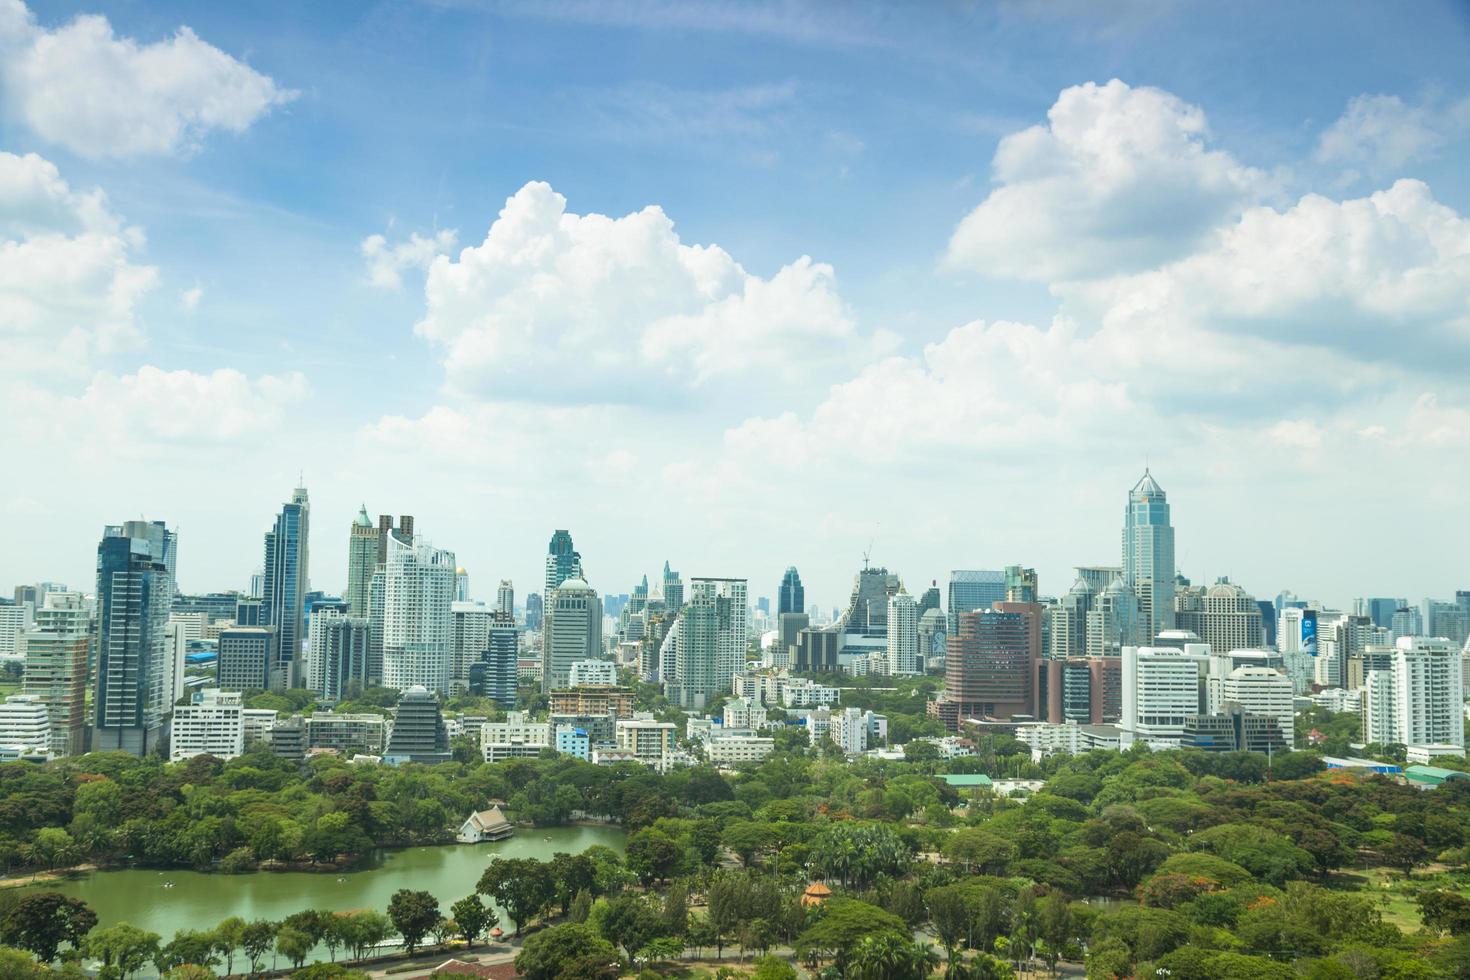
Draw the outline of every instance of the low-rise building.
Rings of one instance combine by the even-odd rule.
[[[662,770],[667,768],[676,743],[677,727],[674,722],[660,722],[642,719],[631,719],[617,721],[616,735],[618,748],[632,752],[638,761]]]
[[[245,707],[242,712],[245,745],[248,746],[256,742],[268,741],[270,731],[278,721],[278,712],[272,709],[252,708]]]
[[[512,836],[514,828],[506,818],[498,805],[492,805],[486,810],[472,813],[461,826],[456,839],[462,843],[476,843],[503,840]]]
[[[831,715],[829,736],[846,754],[853,755],[861,754],[870,747],[886,742],[887,732],[887,720],[885,716],[853,707],[849,707]]]
[[[46,705],[38,695],[18,694],[8,696],[0,706],[0,745],[10,749],[14,758],[48,757],[53,753],[51,715]]]
[[[245,745],[245,727],[241,693],[209,688],[194,693],[191,704],[174,708],[170,738],[170,760],[174,762],[206,754],[225,760],[234,758],[243,753]]]
[[[555,747],[558,754],[570,756],[590,762],[591,748],[591,742],[588,732],[584,729],[568,725],[559,725],[555,731]]]
[[[825,705],[835,705],[840,699],[840,689],[818,683],[807,678],[791,678],[781,687],[781,704],[787,708],[809,708]]]
[[[620,718],[630,718],[634,716],[636,705],[636,694],[632,689],[615,687],[583,687],[560,688],[549,692],[550,710],[556,714],[614,715]]]
[[[379,754],[383,751],[387,722],[383,716],[369,712],[357,713],[338,713],[331,711],[318,711],[306,719],[307,743],[311,749],[334,749],[346,756],[360,753]]]
[[[550,723],[529,721],[526,712],[509,712],[504,722],[488,722],[481,726],[481,741],[482,747],[493,745],[516,743],[532,744],[544,747],[552,745],[552,729]]]
[[[737,697],[725,703],[723,710],[723,724],[726,729],[739,729],[756,730],[765,726],[767,719],[766,708],[759,702],[746,697]]]
[[[774,738],[743,734],[715,735],[707,741],[705,748],[708,761],[716,765],[734,765],[759,762],[773,753],[775,747]]]
[[[610,660],[587,659],[573,662],[569,668],[568,687],[574,688],[578,687],[601,686],[611,687],[617,685],[618,680],[616,663]]]

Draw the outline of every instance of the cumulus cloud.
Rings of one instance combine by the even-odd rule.
[[[385,235],[375,234],[363,239],[359,249],[366,262],[368,281],[375,286],[394,289],[401,288],[403,272],[411,269],[426,270],[436,256],[452,251],[458,242],[456,230],[444,229],[426,237],[413,232],[407,240],[390,245]]]
[[[110,211],[102,191],[74,191],[52,163],[34,154],[21,156],[0,151],[0,334],[10,347],[0,371],[11,373],[85,370],[91,358],[135,346],[142,339],[136,318],[139,301],[158,283],[157,270],[133,260],[144,239],[140,231],[127,227]]]
[[[52,30],[41,26],[22,0],[0,0],[0,71],[9,108],[38,136],[90,158],[190,153],[210,131],[242,132],[268,111],[293,99],[297,93],[279,87],[272,79],[199,38],[189,27],[180,27],[172,37],[152,44],[117,36],[105,16],[85,15]]]
[[[1344,113],[1320,135],[1315,155],[1319,162],[1363,169],[1374,175],[1390,175],[1407,165],[1436,155],[1452,136],[1463,134],[1470,126],[1470,98],[1445,107],[1433,103],[1409,104],[1396,95],[1364,94],[1350,100]]]
[[[1041,281],[1064,280],[1150,266],[1185,253],[1264,191],[1266,177],[1222,150],[1209,149],[1205,112],[1160,89],[1130,86],[1116,79],[1102,86],[1090,82],[1064,90],[1048,113],[1048,121],[1003,138],[991,163],[995,190],[960,222],[949,243],[945,261],[948,268]]]
[[[655,205],[618,218],[568,213],[565,199],[546,184],[533,181],[509,198],[482,244],[432,260],[426,282],[427,309],[416,330],[442,351],[450,387],[461,394],[552,401],[630,402],[740,376],[790,380],[832,360],[867,354],[887,340],[859,339],[837,290],[833,268],[803,256],[767,279],[751,274],[720,247],[684,244],[666,214]]]
[[[280,376],[267,375],[252,379],[236,369],[224,368],[205,373],[145,366],[133,373],[120,375],[99,371],[79,395],[59,395],[34,388],[17,392],[13,397],[40,425],[64,439],[107,446],[111,452],[123,448],[156,449],[161,447],[227,445],[237,439],[276,429],[285,421],[287,410],[307,397],[310,389],[303,375],[295,372]]]

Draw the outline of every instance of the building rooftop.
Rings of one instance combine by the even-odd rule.
[[[992,781],[989,776],[982,774],[941,774],[939,777],[952,787],[987,787],[992,785]]]

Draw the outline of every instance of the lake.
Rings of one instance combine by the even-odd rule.
[[[473,845],[450,845],[374,851],[356,869],[342,872],[257,872],[235,875],[178,870],[129,869],[100,871],[34,887],[82,899],[96,911],[101,927],[124,921],[161,935],[166,943],[178,929],[209,929],[228,916],[279,920],[306,907],[340,912],[365,907],[385,912],[392,894],[402,888],[430,891],[438,900],[445,915],[451,903],[473,892],[482,872],[493,857],[532,857],[546,861],[556,852],[578,853],[600,843],[622,852],[626,835],[617,827],[522,828],[509,840]],[[510,933],[512,923],[502,914],[500,926]]]

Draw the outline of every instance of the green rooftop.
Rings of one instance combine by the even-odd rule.
[[[984,774],[944,774],[939,776],[950,786],[962,788],[987,787],[992,786],[992,780]]]
[[[1407,780],[1434,785],[1439,785],[1451,779],[1470,779],[1470,773],[1433,766],[1421,765],[1412,765],[1405,768],[1404,775]]]

